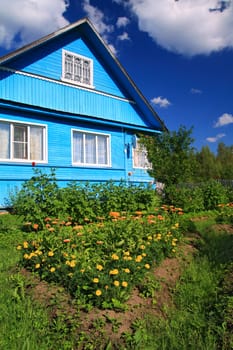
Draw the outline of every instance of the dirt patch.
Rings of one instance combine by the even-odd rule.
[[[231,234],[233,234],[233,225],[227,224],[216,224],[212,226],[213,230],[219,232]]]

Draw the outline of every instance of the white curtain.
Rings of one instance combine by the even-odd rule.
[[[107,138],[106,136],[102,136],[98,135],[98,164],[103,164],[107,165],[108,164],[107,151]]]
[[[96,136],[91,134],[86,134],[85,137],[85,147],[86,163],[89,164],[95,164],[97,163],[96,158]]]
[[[0,159],[9,159],[10,157],[10,124],[2,122],[0,122]]]
[[[73,162],[76,163],[84,163],[84,157],[83,140],[83,134],[78,132],[74,132],[73,135]]]
[[[31,126],[30,129],[30,159],[33,160],[42,161],[44,157],[43,154],[43,128],[41,127]]]

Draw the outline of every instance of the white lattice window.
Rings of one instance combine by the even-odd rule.
[[[151,168],[151,164],[148,160],[148,153],[145,147],[139,141],[139,139],[136,139],[135,147],[133,149],[133,167],[136,168],[140,168],[147,169]]]
[[[42,162],[46,161],[46,126],[26,124],[18,122],[14,122],[0,121],[0,138],[1,142],[0,153],[0,160],[19,161],[38,161]]]
[[[104,166],[110,166],[110,136],[105,134],[99,134],[74,130],[72,132],[73,158],[73,164],[76,165]]]
[[[69,52],[65,50],[63,50],[62,56],[63,54],[62,75],[62,79],[79,85],[85,85],[83,86],[93,87],[93,61],[90,59],[86,57]]]

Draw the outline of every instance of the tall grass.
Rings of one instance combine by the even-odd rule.
[[[228,350],[233,349],[233,336],[229,327],[227,327],[227,318],[233,315],[233,301],[232,297],[233,285],[227,292],[222,281],[227,280],[230,271],[232,279],[233,273],[233,236],[225,232],[216,232],[210,228],[210,222],[196,223],[196,228],[202,236],[201,244],[199,247],[199,252],[197,256],[193,258],[177,285],[174,295],[174,308],[167,310],[167,314],[165,318],[145,317],[144,324],[140,323],[135,329],[134,335],[130,338],[129,345],[135,349],[185,350],[189,349],[211,350],[220,349]]]
[[[65,327],[58,329],[57,325],[49,324],[49,318],[46,309],[37,304],[27,295],[26,290],[27,287],[25,278],[18,272],[16,266],[19,258],[15,248],[18,241],[22,239],[22,232],[16,228],[18,223],[14,222],[14,217],[6,215],[1,215],[0,220],[0,292],[0,350],[33,350],[64,349],[72,349],[72,340],[66,340],[63,336],[63,343],[61,337]]]

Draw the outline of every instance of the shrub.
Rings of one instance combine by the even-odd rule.
[[[51,216],[53,217],[60,216],[65,210],[61,196],[61,192],[58,187],[55,175],[55,172],[52,168],[50,174],[43,173],[38,169],[34,169],[34,176],[29,180],[24,183],[21,190],[15,194],[11,195],[10,201],[13,208],[14,213],[23,216],[24,220],[29,222],[36,223],[41,229],[44,223],[43,219],[47,216]]]
[[[201,187],[203,194],[204,204],[205,210],[209,210],[216,209],[217,205],[219,204],[223,204],[228,202],[227,190],[226,189],[222,184],[217,181],[212,180],[210,181],[205,183],[201,185]]]
[[[191,186],[177,186],[173,185],[165,188],[165,201],[171,205],[179,206],[186,212],[198,212],[204,210],[204,202],[202,190],[200,187]]]

